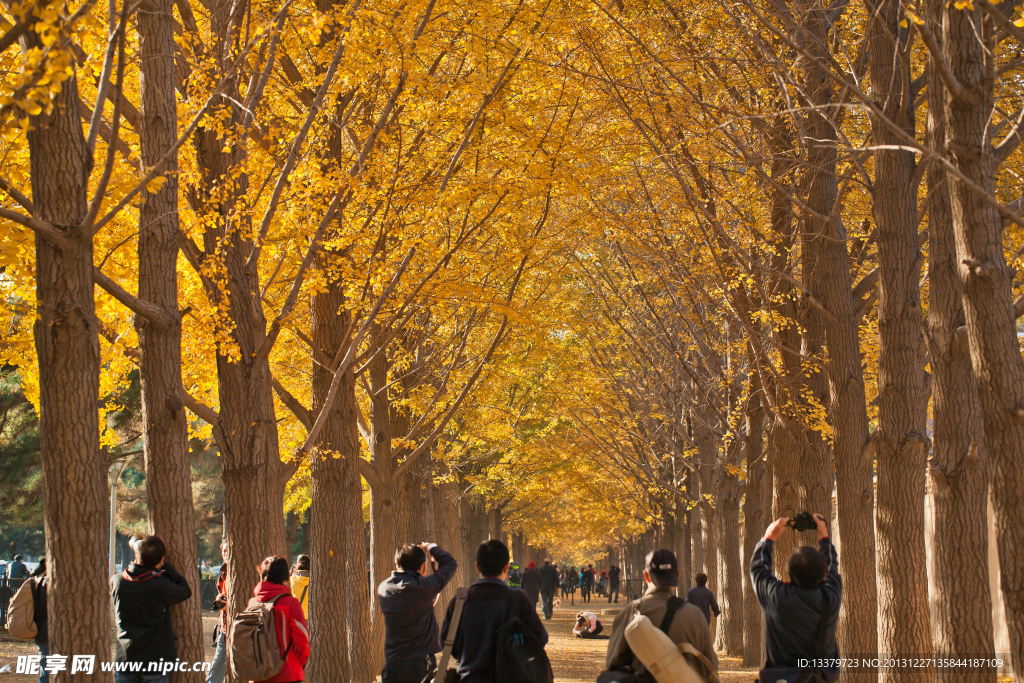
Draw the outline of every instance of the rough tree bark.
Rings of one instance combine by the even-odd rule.
[[[210,218],[199,257],[200,264],[212,263],[226,282],[224,288],[214,284],[207,293],[212,303],[232,317],[231,344],[218,344],[217,362],[219,413],[215,432],[222,459],[226,514],[229,530],[228,569],[229,617],[243,610],[258,579],[256,567],[269,552],[282,548],[284,535],[281,500],[270,500],[280,466],[278,436],[268,355],[258,353],[266,338],[266,323],[257,273],[245,264],[252,249],[247,213],[239,208],[248,190],[248,176],[237,171],[244,166],[245,150],[242,139],[226,145],[218,127],[199,127],[193,140],[203,185],[195,191],[197,212]],[[215,0],[209,4],[212,32],[219,44],[216,53],[228,58],[231,51],[223,47],[234,42],[233,30],[238,26],[248,4]],[[229,113],[229,121],[221,123],[229,130],[242,123],[238,76],[230,76],[223,94],[212,105]]]
[[[178,309],[177,265],[179,245],[177,155],[168,163],[164,182],[158,193],[145,193],[141,208],[138,244],[139,273],[138,298],[160,307],[164,324],[158,324],[140,315],[134,316],[141,354],[140,370],[147,501],[150,529],[167,543],[168,559],[187,580],[195,597],[170,608],[179,657],[184,661],[203,662],[204,652],[187,420],[182,400],[181,319]],[[142,165],[149,169],[176,145],[178,135],[175,89],[173,0],[147,0],[137,12],[140,46],[141,128],[139,138]],[[200,673],[172,672],[169,677],[176,683],[203,680]]]
[[[743,573],[740,546],[740,497],[738,473],[744,453],[743,444],[736,442],[728,446],[727,463],[737,468],[731,472],[723,468],[718,499],[718,516],[719,526],[717,539],[719,571],[721,578],[719,600],[722,612],[718,630],[719,647],[730,656],[740,656],[743,650]]]
[[[934,619],[936,629],[935,656],[951,658],[976,653],[981,657],[994,657],[992,609],[987,562],[977,561],[988,556],[987,502],[988,492],[982,413],[970,360],[962,300],[963,291],[958,272],[947,175],[941,164],[934,162],[928,166],[929,262],[929,307],[926,330],[933,382],[934,448],[930,463],[935,519],[932,567],[936,588]],[[945,88],[937,77],[928,86],[927,144],[934,153],[944,156],[946,131],[944,112]],[[995,683],[996,671],[977,668],[955,672],[945,667],[936,670],[936,681],[943,683]],[[943,0],[929,0],[927,22],[934,35],[941,35]]]
[[[746,430],[743,445],[743,453],[746,466],[746,480],[743,505],[744,525],[742,564],[742,588],[743,610],[742,651],[743,665],[748,667],[759,666],[761,662],[763,619],[758,601],[750,580],[749,566],[753,551],[766,526],[765,514],[765,499],[767,484],[765,473],[765,462],[762,456],[763,434],[766,417],[761,400],[760,384],[757,379],[758,375],[753,374],[754,387],[748,399],[745,412]]]
[[[312,575],[317,579],[310,584],[309,617],[316,627],[310,629],[310,657],[305,676],[313,683],[370,679],[357,677],[352,670],[366,649],[350,650],[347,604],[362,585],[362,571],[349,564],[349,555],[354,549],[350,539],[353,496],[358,502],[360,522],[362,517],[361,488],[357,467],[360,450],[356,413],[355,378],[350,368],[342,377],[316,447],[310,455],[311,489],[311,509],[317,513],[311,520],[309,539]],[[335,358],[340,348],[350,343],[349,313],[346,309],[342,282],[329,281],[326,290],[312,296],[310,337],[323,358]],[[319,415],[325,404],[334,376],[330,369],[314,362],[312,366],[312,415]]]
[[[873,214],[878,233],[879,281],[878,314],[879,342],[879,425],[874,437],[877,468],[876,526],[878,554],[879,651],[893,656],[929,658],[932,651],[930,632],[924,532],[924,506],[926,458],[926,408],[919,280],[921,257],[919,247],[914,153],[890,147],[902,142],[894,125],[907,134],[914,135],[914,103],[904,84],[910,81],[910,64],[900,55],[909,33],[901,6],[896,0],[865,1],[870,15],[867,31],[873,100],[890,122],[871,114],[872,138],[879,146],[874,152]],[[883,668],[882,681],[922,680],[932,675],[921,670]]]
[[[985,198],[951,175],[949,184],[958,271],[963,289],[963,303],[972,364],[983,413],[985,438],[1000,565],[1000,577],[1010,638],[1011,659],[1018,673],[1024,666],[1024,470],[1018,461],[1024,450],[1024,360],[1020,352],[1012,294],[1013,271],[1008,267],[1003,251],[1001,217]],[[977,4],[960,10],[952,4],[943,8],[942,55],[960,92],[947,91],[945,106],[947,156],[956,169],[990,197],[995,196],[996,155],[992,147],[990,117],[993,111],[992,26],[984,21]]]
[[[803,72],[812,108],[804,116],[802,146],[807,152],[806,202],[809,214],[803,221],[802,231],[817,235],[818,247],[817,275],[810,284],[811,292],[830,314],[824,320],[827,350],[830,398],[829,415],[833,429],[833,456],[836,475],[838,518],[844,544],[843,568],[844,590],[839,626],[841,651],[872,656],[878,649],[873,475],[857,315],[851,287],[846,228],[837,209],[838,191],[836,174],[837,134],[832,122],[841,119],[841,110],[834,105],[836,94],[830,80],[817,65],[809,64]],[[823,57],[829,43],[829,21],[825,11],[817,7],[806,12],[806,28],[812,37],[808,50]],[[872,672],[857,674],[866,681],[876,677]]]
[[[98,416],[100,353],[94,298],[92,238],[88,227],[81,224],[87,213],[88,176],[91,165],[80,118],[77,76],[72,74],[53,97],[51,112],[31,117],[28,135],[30,173],[35,217],[54,225],[67,243],[61,248],[36,234],[36,319],[33,330],[39,371],[40,447],[44,480],[44,526],[46,538],[49,591],[49,640],[51,652],[94,654],[105,660],[110,652],[110,617],[107,560],[109,493],[105,460],[100,450]],[[110,683],[112,675],[98,671],[94,675],[60,673],[59,681]],[[22,50],[41,49],[40,36],[30,29],[21,39]]]

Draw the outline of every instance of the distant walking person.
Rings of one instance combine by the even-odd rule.
[[[530,561],[525,572],[523,574],[521,586],[522,590],[527,596],[536,610],[536,604],[539,598],[543,580],[533,561]]]
[[[164,542],[158,536],[148,536],[133,543],[136,561],[111,580],[112,594],[117,630],[116,663],[141,663],[143,672],[115,671],[115,683],[166,683],[170,679],[166,673],[158,675],[146,671],[151,663],[175,662],[177,658],[175,635],[172,629],[169,607],[191,598],[192,592],[185,578],[165,561],[166,549]]]
[[[210,671],[206,679],[206,683],[224,683],[227,663],[227,644],[228,622],[226,581],[228,565],[225,561],[221,566],[218,574],[217,585],[218,593],[213,603],[214,609],[219,611],[218,622],[214,630],[214,638],[215,652]],[[226,559],[228,548],[227,541],[221,543],[221,555]]]
[[[544,620],[550,620],[553,612],[553,603],[558,587],[558,573],[556,568],[552,564],[550,558],[545,558],[545,564],[539,571],[542,581],[541,592]]]
[[[382,683],[421,683],[428,673],[436,669],[435,654],[441,650],[438,628],[433,607],[437,597],[457,572],[457,562],[452,555],[432,542],[418,545],[406,544],[395,553],[395,572],[381,583],[377,592],[385,626],[385,664],[381,676]],[[428,577],[428,563],[434,570]]]
[[[548,643],[548,635],[536,613],[535,605],[526,595],[525,584],[523,591],[512,591],[505,583],[509,567],[509,549],[498,540],[492,539],[481,544],[476,552],[476,565],[481,578],[470,586],[454,638],[452,656],[457,663],[457,680],[466,683],[492,683],[495,673],[498,642],[497,633],[508,621],[510,609],[514,609],[524,628],[532,634],[541,645]],[[454,597],[449,604],[441,634],[446,639],[458,599]]]
[[[254,683],[294,683],[304,680],[304,669],[310,654],[308,630],[304,613],[298,601],[291,593],[289,582],[289,567],[285,558],[278,556],[270,556],[265,559],[260,567],[261,581],[254,590],[255,598],[264,603],[272,602],[274,621],[279,634],[285,634],[285,638],[277,638],[283,665],[279,673],[272,677]]]
[[[621,571],[619,567],[613,565],[609,571],[608,575],[609,581],[608,598],[608,602],[612,604],[614,596],[614,602],[617,603],[619,596],[620,581]]]
[[[591,600],[591,595],[594,589],[595,583],[595,574],[592,563],[581,573],[581,597],[584,603],[589,603]]]
[[[577,568],[573,566],[569,571],[569,584],[571,595],[571,604],[574,604],[575,595],[581,584],[581,578]]]
[[[295,564],[293,567],[290,582],[290,589],[292,594],[299,602],[302,608],[304,615],[308,621],[308,596],[310,577],[310,559],[308,555],[303,554],[298,556]]]
[[[14,556],[12,563],[8,566],[8,579],[22,579],[28,577],[28,570],[23,561],[23,557],[20,553]]]
[[[721,611],[715,597],[714,593],[706,587],[708,576],[704,573],[698,573],[695,577],[696,585],[688,591],[686,598],[687,601],[699,607],[710,625],[711,621],[711,614],[713,611],[716,617],[721,616]]]

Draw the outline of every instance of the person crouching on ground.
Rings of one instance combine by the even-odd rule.
[[[774,575],[772,554],[774,543],[787,528],[788,518],[783,517],[772,523],[754,549],[750,566],[751,580],[765,619],[766,663],[759,680],[768,683],[809,675],[807,683],[833,682],[839,679],[839,667],[800,668],[800,660],[822,659],[837,662],[839,655],[836,633],[842,594],[842,581],[839,573],[837,552],[831,543],[824,518],[815,512],[814,517],[817,528],[818,549],[805,545],[789,556],[788,567],[791,582],[782,582]]]
[[[586,639],[593,638],[603,632],[603,624],[594,612],[587,611],[582,611],[578,613],[576,622],[573,628],[573,634],[578,638]]]
[[[606,669],[611,670],[627,669],[636,673],[643,673],[645,669],[642,663],[632,652],[625,637],[625,629],[637,613],[647,616],[656,627],[664,626],[663,630],[675,644],[689,643],[704,656],[717,672],[718,663],[707,622],[699,608],[676,597],[674,593],[679,577],[676,557],[671,551],[660,549],[647,554],[644,575],[648,588],[642,597],[626,605],[618,614],[614,620],[606,657]],[[674,615],[668,625],[662,624],[671,605],[675,610]]]
[[[378,588],[379,605],[384,617],[385,631],[385,664],[381,676],[382,683],[420,683],[428,673],[436,669],[435,655],[442,649],[433,607],[440,593],[455,575],[457,563],[453,556],[432,542],[418,545],[406,544],[394,554],[395,570]],[[428,563],[434,568],[433,574],[428,576]]]
[[[273,603],[274,617],[279,633],[287,633],[287,639],[278,638],[278,643],[284,663],[279,673],[271,678],[254,683],[295,683],[304,680],[304,669],[310,655],[309,636],[305,616],[298,600],[291,594],[289,582],[289,567],[286,559],[279,556],[269,556],[260,565],[261,582],[254,588],[254,595],[260,602],[268,602],[277,598]]]
[[[134,542],[135,560],[128,568],[112,578],[111,584],[117,631],[115,662],[142,662],[141,672],[115,671],[114,683],[167,683],[169,675],[149,672],[149,663],[176,662],[177,654],[169,607],[191,598],[192,592],[185,578],[165,561],[166,549],[164,542],[158,536],[149,536]]]

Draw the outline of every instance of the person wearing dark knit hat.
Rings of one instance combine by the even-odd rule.
[[[684,602],[674,595],[679,578],[678,563],[674,553],[665,549],[659,549],[647,554],[644,575],[647,589],[641,598],[626,605],[615,618],[610,636],[606,659],[606,670],[619,670],[627,668],[636,673],[642,673],[645,667],[633,654],[625,638],[625,628],[638,613],[648,617],[655,626],[661,626],[668,611],[671,607],[676,611],[665,631],[674,644],[689,643],[696,649],[718,670],[718,662],[707,623],[700,609],[694,605]]]

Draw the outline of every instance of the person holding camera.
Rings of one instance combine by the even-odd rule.
[[[838,679],[836,630],[842,594],[842,583],[838,568],[837,552],[831,542],[825,520],[821,515],[804,512],[792,520],[783,516],[772,523],[754,549],[750,568],[752,584],[765,618],[766,661],[758,679],[763,683],[787,682],[832,683]],[[787,567],[791,582],[782,582],[773,574],[773,543],[790,527],[798,531],[817,530],[818,548],[805,546],[798,549],[789,557]]]
[[[434,611],[434,605],[439,595],[454,576],[457,569],[457,562],[452,555],[433,543],[406,544],[397,550],[394,557],[395,571],[378,588],[379,605],[384,618],[385,630],[385,664],[381,676],[382,683],[420,683],[428,673],[436,668],[435,654],[441,651],[441,643]],[[433,573],[428,576],[428,564],[433,567]]]
[[[142,671],[115,671],[114,683],[167,683],[168,674],[156,675],[148,671],[148,663],[176,662],[177,654],[169,607],[189,599],[193,593],[185,578],[165,561],[166,550],[164,542],[156,535],[131,542],[135,552],[135,561],[120,574],[113,576],[111,590],[116,618],[117,631],[116,662],[142,662]]]

